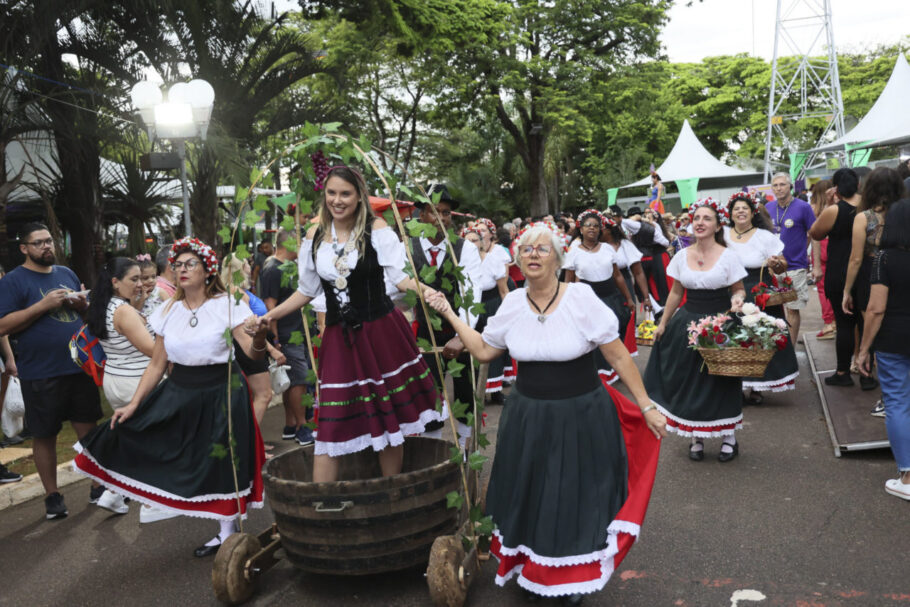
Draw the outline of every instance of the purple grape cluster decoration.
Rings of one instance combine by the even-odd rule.
[[[315,178],[314,191],[319,191],[323,188],[330,169],[327,161],[321,149],[310,156],[315,174]]]

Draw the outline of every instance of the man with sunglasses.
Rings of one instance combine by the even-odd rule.
[[[99,392],[92,379],[78,368],[70,357],[68,346],[70,339],[82,326],[81,314],[87,307],[86,295],[76,275],[68,267],[55,265],[56,259],[54,242],[47,227],[39,223],[27,223],[19,232],[19,249],[25,256],[25,262],[5,276],[0,294],[0,335],[9,335],[17,341],[17,367],[25,404],[25,422],[34,437],[33,449],[35,464],[46,493],[46,519],[64,518],[68,513],[62,496],[58,491],[56,471],[56,439],[64,421],[69,419],[79,439],[88,433],[102,416]],[[96,503],[103,492],[103,487],[93,485],[89,502]]]

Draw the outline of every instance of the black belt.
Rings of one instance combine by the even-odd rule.
[[[498,287],[494,287],[483,291],[481,297],[481,302],[485,302],[500,298],[500,295]]]
[[[518,373],[515,387],[521,394],[531,398],[550,400],[556,400],[580,396],[591,392],[601,385],[595,363],[594,350],[575,359],[567,361],[520,361],[518,365]]]
[[[209,387],[228,380],[228,363],[196,366],[188,366],[174,363],[168,379],[179,386],[189,388]]]
[[[614,293],[618,293],[618,289],[616,285],[615,281],[612,277],[606,280],[597,282],[580,279],[580,282],[590,285],[596,295],[600,298],[604,298],[614,294]]]
[[[686,298],[685,309],[690,312],[704,314],[710,314],[719,313],[729,309],[730,303],[729,286],[717,289],[687,289],[686,294]]]

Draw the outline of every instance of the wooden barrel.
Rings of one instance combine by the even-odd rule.
[[[341,575],[362,575],[399,570],[427,563],[434,539],[440,535],[453,534],[457,528],[459,511],[447,507],[447,493],[462,489],[459,465],[449,462],[451,443],[435,439],[415,437],[405,440],[402,474],[382,478],[376,453],[369,449],[340,458],[339,482],[312,483],[313,446],[302,447],[276,457],[268,463],[264,477],[265,488],[288,559],[297,567],[308,572]]]

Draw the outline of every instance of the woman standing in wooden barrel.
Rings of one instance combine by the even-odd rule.
[[[481,335],[459,319],[444,297],[432,296],[429,301],[455,328],[468,349],[479,361],[491,361],[507,349],[519,361],[517,381],[502,413],[487,499],[487,512],[497,527],[490,549],[499,560],[496,582],[500,585],[517,576],[517,583],[534,596],[567,596],[568,604],[579,604],[583,595],[601,590],[638,535],[644,517],[656,469],[660,438],[665,432],[665,420],[650,401],[634,363],[619,338],[618,319],[587,284],[561,284],[557,278],[563,262],[563,240],[543,224],[526,229],[518,238],[518,262],[526,279],[525,287],[509,293]],[[599,349],[635,397],[636,404],[599,381],[594,356]]]
[[[319,224],[308,231],[298,256],[299,290],[268,313],[263,322],[276,320],[300,309],[320,293],[326,293],[326,325],[320,350],[320,389],[313,482],[337,481],[339,456],[371,448],[378,453],[383,477],[399,473],[402,466],[404,436],[423,433],[427,423],[447,417],[431,375],[416,345],[411,327],[386,293],[386,279],[401,291],[418,288],[418,283],[404,273],[405,253],[403,244],[384,220],[373,216],[363,175],[348,166],[333,166],[328,172],[319,211]],[[436,292],[419,284],[427,295]]]

